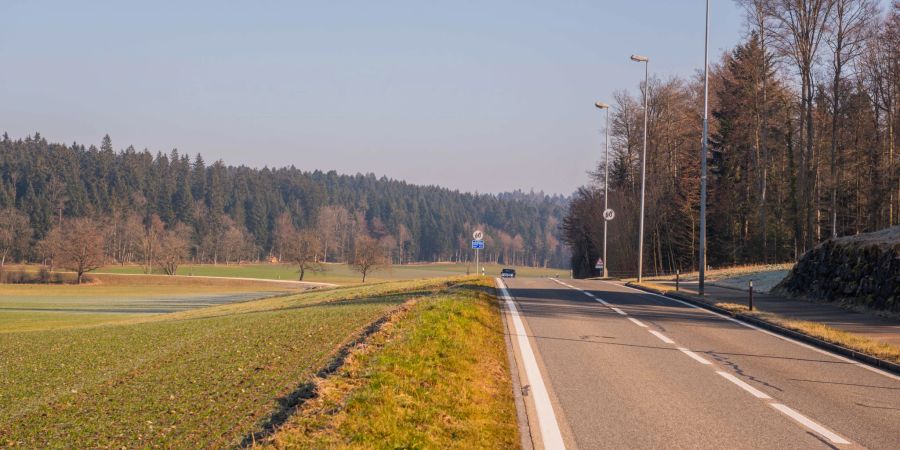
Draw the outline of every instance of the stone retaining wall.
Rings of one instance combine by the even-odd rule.
[[[805,254],[784,280],[775,287],[774,292],[789,295],[800,295],[822,300],[847,303],[885,311],[900,312],[900,226],[875,233],[828,240]]]

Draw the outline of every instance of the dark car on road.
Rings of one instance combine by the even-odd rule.
[[[509,268],[505,268],[501,270],[501,278],[514,278],[516,277],[516,273],[515,269]]]

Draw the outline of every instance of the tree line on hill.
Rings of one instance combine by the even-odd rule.
[[[881,229],[900,223],[900,154],[896,147],[900,111],[900,2],[895,1],[883,12],[873,0],[741,0],[749,27],[745,40],[710,66],[710,151],[707,265],[725,265],[792,261],[825,239]],[[609,204],[618,214],[609,224],[608,266],[613,274],[633,273],[637,270],[639,202],[644,119],[643,94],[649,95],[644,263],[645,274],[697,269],[699,229],[699,152],[702,129],[703,73],[694,78],[651,79],[637,97],[626,91],[616,91],[610,119]],[[572,266],[577,276],[591,275],[602,250],[603,163],[593,174],[593,183],[576,192],[564,222],[564,240],[572,249]]]
[[[244,261],[279,260],[299,264],[301,274],[321,262],[353,262],[375,242],[385,262],[469,261],[472,230],[483,229],[486,235],[485,260],[508,264],[561,267],[568,263],[567,249],[559,243],[558,225],[566,209],[567,198],[539,193],[469,194],[433,186],[419,186],[372,175],[339,175],[334,172],[304,171],[291,167],[261,169],[227,166],[221,160],[208,165],[199,153],[193,159],[174,150],[167,154],[136,150],[132,147],[116,152],[108,135],[99,147],[48,143],[40,134],[14,140],[4,133],[0,142],[0,268],[8,261],[31,261],[52,264],[54,259],[73,265],[60,244],[74,240],[89,243],[82,250],[96,252],[101,262],[87,265],[135,263],[170,274],[184,261],[229,264]]]

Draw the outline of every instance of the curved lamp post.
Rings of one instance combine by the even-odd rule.
[[[641,187],[640,208],[639,231],[639,244],[638,269],[637,280],[641,283],[642,277],[643,247],[644,235],[644,220],[645,198],[646,172],[647,136],[648,119],[649,79],[649,57],[638,55],[631,55],[630,60],[637,62],[641,62],[645,64],[644,101],[644,119],[643,148],[641,162]]]
[[[604,211],[608,210],[608,191],[609,147],[610,138],[609,123],[609,105],[598,100],[594,105],[598,108],[606,111],[606,126],[605,155],[604,184]],[[608,275],[607,246],[607,231],[608,221],[604,217],[603,226],[603,268],[602,277],[607,279]]]

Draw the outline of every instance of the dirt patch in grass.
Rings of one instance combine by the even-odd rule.
[[[501,320],[495,298],[482,290],[485,280],[476,285],[466,284],[432,296],[419,299],[409,311],[396,317],[351,354],[342,368],[332,377],[317,384],[318,397],[303,404],[302,408],[264,445],[282,448],[518,448],[519,440]]]

